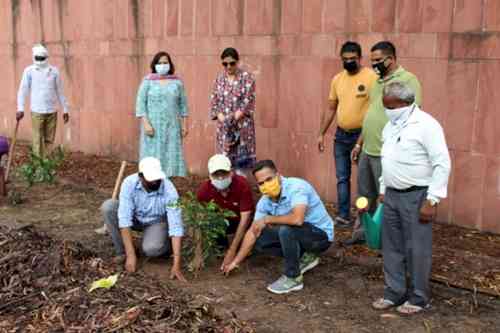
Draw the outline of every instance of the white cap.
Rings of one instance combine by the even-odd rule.
[[[44,46],[40,44],[36,44],[32,49],[33,56],[48,56],[48,51]]]
[[[231,162],[228,157],[222,154],[216,154],[209,159],[208,164],[208,170],[210,174],[212,174],[220,170],[227,171],[231,171]]]
[[[153,181],[161,179],[165,179],[166,177],[165,173],[161,170],[161,164],[159,160],[153,157],[146,157],[141,160],[139,164],[139,172],[143,174],[145,181]]]

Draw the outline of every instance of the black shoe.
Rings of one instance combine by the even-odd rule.
[[[363,239],[352,239],[352,238],[342,242],[343,247],[344,246],[349,246],[365,244],[367,242]]]

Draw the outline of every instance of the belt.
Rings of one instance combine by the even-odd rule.
[[[353,129],[344,129],[340,127],[336,127],[338,128],[338,130],[348,133],[352,134],[359,133],[363,130],[361,128]]]
[[[389,188],[392,190],[396,192],[403,193],[407,193],[426,189],[427,191],[428,187],[429,186],[412,186],[410,187],[405,189],[401,189]]]

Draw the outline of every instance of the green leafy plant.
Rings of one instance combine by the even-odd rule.
[[[203,203],[198,201],[196,197],[192,192],[188,192],[185,196],[181,198],[178,205],[182,208],[183,219],[185,227],[188,229],[188,233],[191,237],[192,243],[190,247],[185,248],[184,255],[188,264],[188,269],[196,274],[205,266],[206,261],[210,258],[220,255],[221,251],[217,243],[218,238],[225,235],[226,229],[229,224],[227,218],[236,216],[234,212],[222,209],[215,202]]]
[[[28,182],[29,186],[31,186],[35,183],[53,183],[55,179],[57,169],[61,164],[65,158],[65,154],[64,150],[60,146],[54,150],[50,156],[43,158],[38,156],[32,152],[30,152],[30,157],[29,161],[25,163],[19,168],[19,172],[24,180]]]

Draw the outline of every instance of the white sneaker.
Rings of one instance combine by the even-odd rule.
[[[108,231],[105,223],[102,227],[95,229],[94,228],[94,232],[100,235],[105,235]]]

